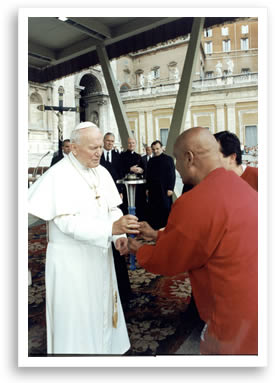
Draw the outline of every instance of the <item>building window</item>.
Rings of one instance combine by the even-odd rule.
[[[224,78],[225,77],[228,76],[228,70],[224,70],[223,73]]]
[[[248,38],[242,38],[241,41],[241,50],[248,50],[249,48],[249,42]]]
[[[231,41],[229,40],[223,40],[223,52],[229,52],[231,49]]]
[[[158,79],[160,76],[160,68],[161,67],[157,66],[153,68],[152,69],[153,79]]]
[[[228,36],[228,27],[223,27],[222,26],[221,31],[222,36]]]
[[[251,125],[253,126],[245,126],[245,145],[249,147],[252,147],[257,145],[258,144],[257,131],[257,126],[255,125]]]
[[[246,74],[250,73],[250,68],[242,68],[241,71],[242,74]]]
[[[248,32],[248,25],[243,25],[242,24],[241,29],[242,34],[247,34]]]
[[[209,71],[205,72],[205,78],[208,79],[215,77],[214,76],[214,72],[212,71]]]
[[[208,30],[204,30],[204,37],[212,37],[212,29],[206,29]]]
[[[210,42],[205,42],[205,53],[208,54],[212,54],[213,50],[212,41],[208,41]]]
[[[143,87],[144,85],[144,77],[143,70],[141,69],[139,69],[135,72],[136,76],[136,82],[137,86],[139,86]]]
[[[129,84],[125,83],[123,83],[120,88],[120,91],[123,92],[128,91],[130,88]]]
[[[168,128],[161,128],[160,131],[160,141],[161,141],[163,146],[166,146],[168,137]]]

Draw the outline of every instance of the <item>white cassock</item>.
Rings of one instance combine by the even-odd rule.
[[[85,168],[71,153],[52,167],[29,188],[29,213],[44,220],[49,221],[49,240],[46,256],[46,302],[47,340],[48,354],[124,354],[130,346],[127,330],[119,296],[112,251],[111,242],[122,236],[112,236],[112,224],[122,215],[121,210],[117,207],[121,202],[117,189],[108,171],[100,165],[93,169]]]

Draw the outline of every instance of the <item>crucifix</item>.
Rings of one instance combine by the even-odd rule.
[[[60,156],[62,153],[63,133],[63,112],[66,111],[71,112],[69,111],[75,112],[79,112],[81,108],[77,107],[64,107],[63,104],[63,100],[64,88],[65,87],[61,86],[58,88],[59,100],[59,106],[53,106],[41,105],[37,106],[37,109],[41,111],[49,110],[54,111],[58,111],[55,113],[58,118],[58,150]]]

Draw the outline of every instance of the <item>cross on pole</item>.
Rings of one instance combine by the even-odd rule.
[[[59,106],[54,106],[40,105],[36,107],[41,111],[51,110],[52,111],[57,111],[56,116],[57,114],[58,120],[58,147],[59,155],[63,154],[62,153],[63,133],[63,112],[66,111],[71,112],[69,111],[75,112],[79,112],[81,108],[77,107],[64,107],[63,104],[63,100],[64,88],[65,87],[61,86],[58,88],[59,100]]]

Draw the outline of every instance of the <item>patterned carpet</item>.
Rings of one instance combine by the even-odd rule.
[[[187,272],[170,278],[152,274],[137,265],[137,269],[133,271],[129,270],[129,275],[133,294],[128,306],[124,311],[131,344],[131,348],[126,355],[170,355],[175,353],[198,323],[198,317],[190,314],[190,310],[186,311],[190,302],[191,292],[190,282]],[[29,288],[29,356],[37,356],[46,355],[46,331],[45,308],[45,257],[47,240],[46,235],[46,224],[40,223],[29,228],[29,268],[32,273],[32,284]]]

